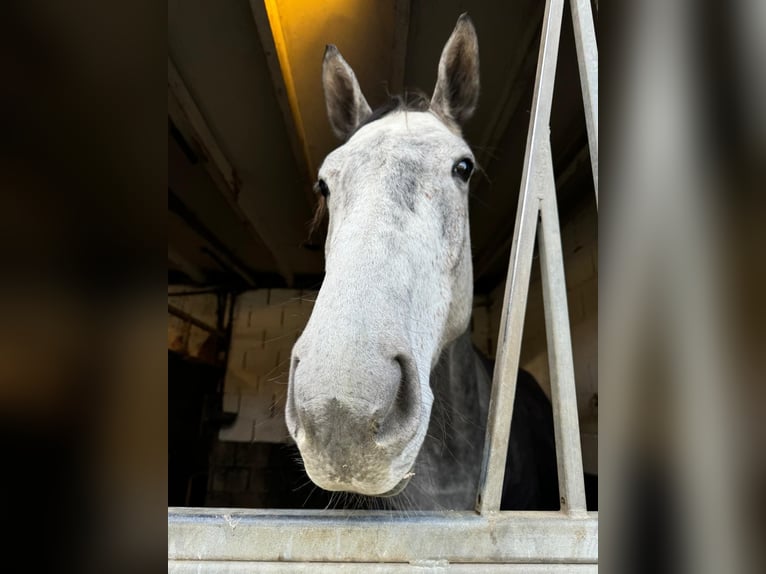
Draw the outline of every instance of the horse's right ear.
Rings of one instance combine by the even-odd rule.
[[[371,109],[364,96],[354,73],[351,68],[341,55],[336,46],[328,45],[325,50],[322,73],[323,87],[329,122],[335,135],[342,140],[346,140],[371,114]]]
[[[478,102],[479,90],[479,55],[477,34],[469,16],[465,13],[459,17],[456,25],[442,52],[439,64],[437,81],[431,103],[431,109],[441,116],[454,121],[461,126],[472,116]]]

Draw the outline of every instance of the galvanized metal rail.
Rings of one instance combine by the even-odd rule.
[[[169,572],[322,571],[406,571],[413,566],[436,570],[474,571],[469,564],[482,563],[483,567],[522,572],[596,572],[598,557],[598,514],[586,511],[584,483],[571,342],[549,126],[564,0],[548,0],[544,17],[532,110],[502,315],[481,482],[475,512],[418,512],[401,515],[388,512],[342,511],[198,509],[169,508],[168,549]],[[536,231],[539,243],[561,503],[560,512],[505,512],[499,511]],[[598,201],[597,48],[589,0],[571,0],[595,189]]]
[[[550,512],[503,512],[491,517],[469,512],[413,512],[406,515],[385,511],[345,511],[196,509],[175,509],[169,517],[169,557],[175,561],[196,560],[274,562],[395,562],[404,563],[427,560],[449,563],[493,562],[528,563],[594,563],[597,558],[597,516],[593,513],[574,519],[564,513]]]
[[[598,569],[596,564],[458,564],[448,564],[442,561],[428,561],[408,563],[339,563],[258,562],[256,567],[250,562],[169,561],[169,572],[175,574],[198,574],[202,572],[214,572],[218,574],[239,574],[256,572],[268,574],[273,573],[341,574],[362,572],[379,574],[384,573],[419,573],[444,572],[470,574],[475,574],[478,566],[482,574],[502,573],[507,574],[577,574],[596,573]]]

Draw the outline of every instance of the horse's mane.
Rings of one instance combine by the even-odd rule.
[[[360,129],[364,126],[382,118],[391,113],[397,111],[415,111],[422,112],[428,110],[430,106],[430,99],[422,92],[417,91],[413,92],[405,92],[404,95],[397,94],[389,96],[387,101],[372,112],[346,139],[347,141]]]

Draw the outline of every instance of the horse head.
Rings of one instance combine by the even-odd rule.
[[[316,188],[330,215],[325,245],[326,275],[308,323],[292,352],[286,413],[287,426],[300,451],[309,477],[321,488],[381,496],[395,494],[406,486],[428,428],[433,398],[429,377],[443,349],[468,328],[472,306],[472,271],[468,211],[469,186],[475,156],[461,136],[461,127],[471,116],[478,100],[479,76],[478,40],[471,20],[463,14],[442,51],[433,97],[419,105],[400,104],[373,114],[349,65],[334,46],[328,46],[324,56],[322,78],[330,125],[343,144],[327,156],[319,170]]]

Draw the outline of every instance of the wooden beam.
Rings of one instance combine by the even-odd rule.
[[[274,240],[262,231],[264,227],[255,213],[245,213],[238,201],[239,194],[243,184],[236,171],[223,152],[172,60],[168,56],[168,113],[171,119],[190,144],[195,146],[203,160],[203,165],[218,189],[239,219],[244,222],[249,232],[265,245],[272,256],[280,273],[289,286],[293,283],[293,275],[285,258],[280,252]]]
[[[250,0],[251,10],[270,73],[273,87],[286,128],[289,142],[304,183],[304,193],[312,210],[316,205],[316,195],[313,191],[313,182],[318,166],[313,165],[308,148],[304,123],[297,100],[297,96],[276,2],[272,0]]]
[[[239,276],[245,284],[253,288],[259,286],[251,271],[206,225],[194,212],[189,209],[173,191],[168,189],[168,211],[182,220],[187,227],[205,243],[199,250],[204,253],[216,263],[219,268]]]
[[[237,174],[221,149],[186,86],[172,60],[168,57],[168,112],[176,126],[186,137],[191,136],[192,140],[208,163],[218,171],[217,175],[222,177],[226,185],[224,190],[226,194],[236,198],[238,194],[240,185]]]
[[[187,260],[182,254],[170,245],[168,245],[168,262],[175,266],[185,274],[193,281],[198,284],[204,284],[207,278],[203,270],[196,265]]]

